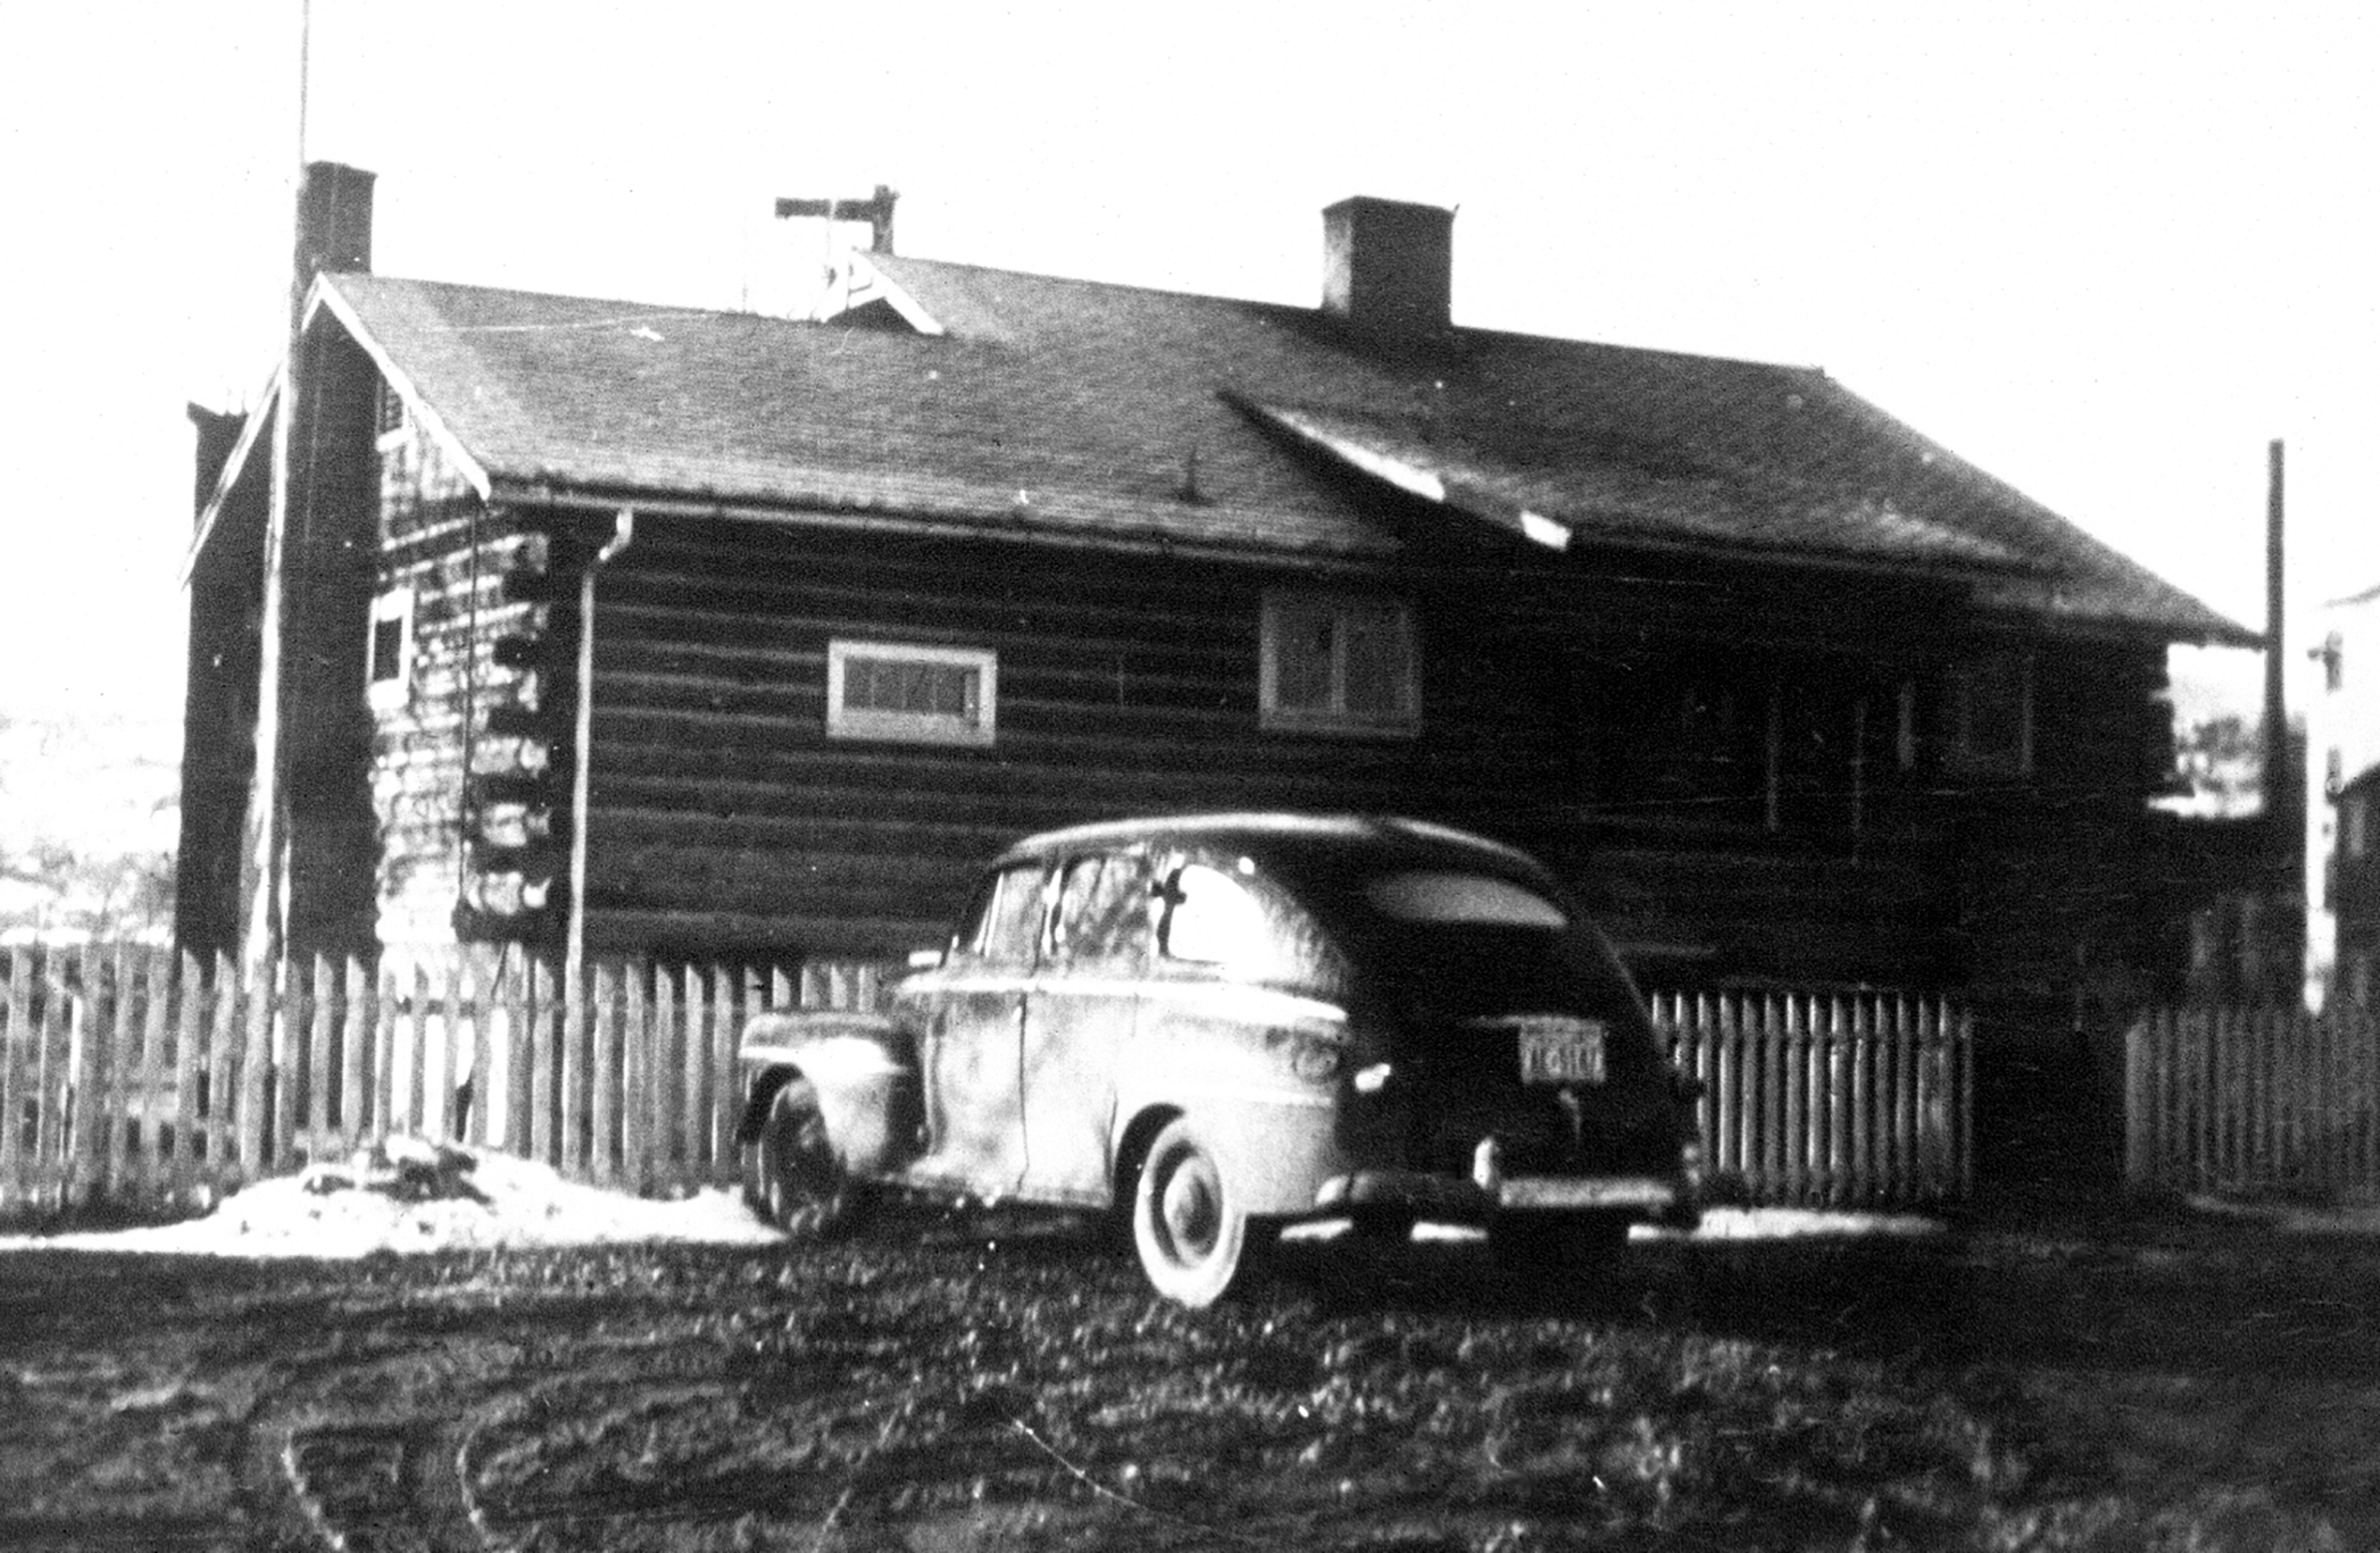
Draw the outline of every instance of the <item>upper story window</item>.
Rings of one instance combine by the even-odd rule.
[[[1411,734],[1418,728],[1420,696],[1413,616],[1409,606],[1394,600],[1284,592],[1266,595],[1261,608],[1260,721],[1266,728],[1332,733]]]
[[[409,700],[415,649],[415,591],[409,587],[396,587],[378,596],[373,602],[370,625],[367,673],[368,704],[376,709],[403,708]]]
[[[2015,777],[2031,776],[2034,766],[2032,658],[2022,652],[2000,651],[1982,655],[1952,668],[1944,676],[1943,759],[1948,770],[1971,775]]]
[[[827,733],[832,737],[990,746],[995,740],[998,657],[992,650],[836,639],[829,642]]]

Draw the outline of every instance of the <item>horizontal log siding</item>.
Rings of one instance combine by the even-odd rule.
[[[1961,931],[1966,977],[1975,992],[1985,997],[2067,996],[2079,988],[2125,1002],[2136,989],[2125,968],[2153,962],[2151,894],[2163,887],[2146,867],[2153,852],[2147,802],[2170,771],[2172,746],[2162,647],[2076,641],[2036,651],[2034,663],[2034,770],[2028,779],[1997,787],[1982,783],[1967,799],[1961,820]]]
[[[1529,693],[1526,655],[1463,647],[1470,625],[1442,584],[1384,585],[1415,601],[1425,661],[1423,733],[1414,738],[1269,734],[1257,727],[1258,607],[1267,587],[1316,586],[1295,576],[1227,564],[1028,552],[1013,546],[862,540],[757,528],[652,524],[602,576],[599,586],[589,930],[591,944],[662,949],[698,944],[809,954],[871,954],[937,940],[977,868],[1022,832],[1089,819],[1186,807],[1345,807],[1418,812],[1496,826],[1541,801],[1565,737],[1557,719],[1511,716]],[[834,740],[825,736],[827,643],[836,637],[990,648],[999,653],[998,742],[988,750]]]
[[[545,605],[514,601],[517,576],[541,574],[546,541],[506,515],[486,509],[432,442],[409,424],[403,433],[382,438],[381,591],[408,585],[414,591],[414,655],[406,703],[375,711],[373,806],[382,836],[378,877],[378,938],[382,943],[422,945],[452,939],[455,906],[473,884],[465,842],[467,760],[477,770],[550,764],[552,752],[543,743],[490,739],[485,726],[492,707],[535,704],[541,689],[536,671],[502,666],[495,660],[495,642],[507,636],[537,637],[547,628]]]

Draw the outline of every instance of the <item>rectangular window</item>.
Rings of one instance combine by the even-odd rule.
[[[1270,594],[1263,600],[1261,624],[1260,711],[1266,728],[1322,732],[1412,734],[1419,723],[1418,672],[1411,610],[1396,601],[1298,594]]]
[[[2032,660],[2028,654],[2010,651],[1987,654],[1950,670],[1945,677],[1945,764],[1953,771],[1980,776],[2029,777],[2034,767]]]
[[[833,737],[990,746],[994,742],[997,687],[997,654],[991,650],[836,639],[829,643],[827,733]]]
[[[402,709],[409,700],[415,649],[415,594],[410,587],[398,587],[378,596],[373,602],[370,628],[367,685],[369,705],[376,709]]]
[[[2365,856],[2369,847],[2369,807],[2366,793],[2358,792],[2350,795],[2341,801],[2345,853],[2350,859],[2360,859]]]

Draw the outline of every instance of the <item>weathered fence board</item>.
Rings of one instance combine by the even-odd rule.
[[[1655,995],[1654,1019],[1681,1071],[1705,1084],[1700,1114],[1708,1171],[1724,1187],[1758,1203],[1849,1206],[1925,1206],[1958,1199],[1972,1190],[1973,1029],[1966,1013],[1949,1002],[1865,992],[1852,994]]]
[[[2292,1192],[2333,1197],[2380,1197],[2380,1014],[2368,1008],[2337,1008],[2318,1016],[2298,1008],[2198,1006],[2153,1010],[2127,1033],[2125,1159],[2128,1182],[2137,1189],[2221,1195]]]
[[[399,1132],[504,1148],[580,1179],[657,1195],[733,1181],[737,1172],[735,1046],[743,1022],[764,1006],[876,1007],[892,980],[878,965],[707,965],[601,962],[574,989],[536,962],[413,955],[377,975],[360,964],[318,960],[245,975],[227,961],[110,950],[13,951],[0,1003],[0,1207],[55,1206],[96,1195],[187,1201]],[[1971,1185],[1972,1038],[1966,1014],[1950,1004],[1888,994],[1656,997],[1654,1014],[1679,1066],[1706,1086],[1700,1114],[1712,1174],[1756,1202],[1914,1207],[1957,1198]],[[2178,1109],[2160,1090],[2140,1089],[2141,1101],[2208,1136],[2233,1119]],[[2351,1043],[2332,1043],[2319,1094],[2370,1093],[2350,1081]],[[2380,1153],[2380,1138],[2321,1135],[2334,1170]]]

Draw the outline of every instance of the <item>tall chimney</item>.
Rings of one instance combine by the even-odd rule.
[[[1365,331],[1385,336],[1421,339],[1442,334],[1451,324],[1451,210],[1358,195],[1324,210],[1325,243],[1324,310]]]
[[[316,162],[305,165],[298,192],[292,302],[292,324],[317,273],[370,271],[375,174],[336,163]]]

